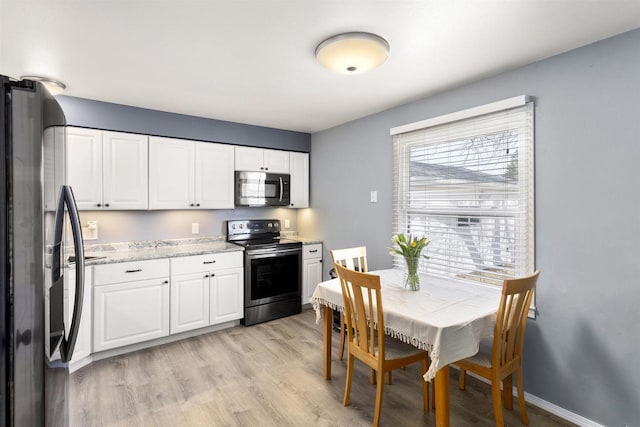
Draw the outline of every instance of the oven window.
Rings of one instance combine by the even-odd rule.
[[[262,258],[255,258],[251,260],[251,300],[254,300],[280,296],[286,294],[297,293],[299,288],[299,254],[292,254],[282,256]]]

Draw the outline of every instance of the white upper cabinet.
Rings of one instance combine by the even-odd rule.
[[[289,159],[290,153],[285,151],[274,150],[264,149],[264,163],[265,171],[273,173],[290,173],[290,168]]]
[[[194,169],[195,149],[193,141],[188,141],[168,138],[150,137],[149,146],[149,209],[189,209],[195,207],[194,182]]]
[[[114,132],[103,132],[103,199],[105,208],[115,210],[143,210],[148,208],[148,137],[144,135],[139,135]]]
[[[64,148],[66,160],[66,183],[72,187],[78,210],[92,210],[101,209],[103,205],[102,143],[102,131],[97,130],[68,127],[66,133],[66,143]]]
[[[66,131],[65,156],[66,182],[72,187],[79,210],[97,210],[108,209],[113,210],[148,209],[147,182],[148,177],[147,164],[148,136],[69,127]]]
[[[295,208],[309,208],[309,153],[302,153],[290,152],[290,174],[291,178],[290,185],[290,207]]]
[[[238,146],[235,150],[235,170],[244,171],[252,171],[276,173],[289,173],[290,168],[289,163],[289,152],[276,150],[263,149],[259,148]]]
[[[195,142],[195,193],[196,207],[207,209],[234,209],[234,147],[229,145],[199,142]]]
[[[234,205],[233,180],[234,160],[234,147],[229,145],[155,137],[151,137],[149,153],[149,209],[232,209]]]

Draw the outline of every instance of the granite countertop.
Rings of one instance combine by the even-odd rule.
[[[85,245],[85,257],[100,257],[95,259],[85,259],[85,266],[108,264],[124,262],[177,257],[239,251],[245,250],[240,246],[228,243],[220,238],[199,238],[197,239],[184,239],[149,241],[95,245]]]
[[[298,241],[304,244],[321,244],[322,242],[323,241],[317,239],[304,237],[297,235],[297,232],[282,231],[281,233],[281,237],[291,240]]]
[[[103,244],[85,245],[85,265],[90,266],[135,261],[168,258],[227,252],[244,251],[243,247],[225,241],[223,236],[219,237],[180,239]],[[282,237],[300,242],[304,244],[322,244],[321,240],[299,236],[295,233],[282,232]],[[86,259],[90,257],[97,257],[93,259]]]

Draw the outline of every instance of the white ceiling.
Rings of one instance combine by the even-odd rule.
[[[16,77],[35,74],[58,79],[67,84],[67,95],[211,118],[306,132],[315,132],[450,88],[527,64],[640,26],[640,0],[461,0],[385,1],[253,0],[213,1],[174,0],[120,1],[50,1],[0,0],[0,73]],[[375,32],[389,41],[392,50],[386,63],[369,73],[352,76],[333,74],[315,62],[314,51],[317,44],[333,34],[350,31]]]

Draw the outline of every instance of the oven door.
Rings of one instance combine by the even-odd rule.
[[[301,248],[287,249],[262,249],[247,250],[246,255],[245,282],[245,307],[251,307],[290,299],[301,298]]]
[[[260,172],[235,171],[235,206],[288,206],[290,203],[290,175],[286,174],[275,174]]]

